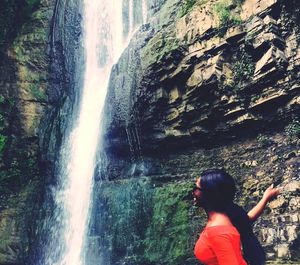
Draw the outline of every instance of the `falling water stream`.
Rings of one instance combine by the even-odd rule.
[[[84,265],[84,244],[91,202],[91,196],[95,163],[96,151],[99,144],[99,138],[101,127],[101,115],[104,103],[110,73],[112,66],[117,60],[137,26],[133,24],[136,1],[129,0],[129,6],[127,11],[130,15],[127,25],[129,27],[127,36],[124,36],[123,0],[83,0],[84,6],[83,24],[85,55],[85,68],[83,88],[79,114],[69,135],[66,135],[62,144],[59,166],[59,183],[54,192],[57,219],[61,224],[61,229],[52,228],[53,233],[60,233],[60,235],[52,238],[59,238],[59,242],[53,242],[49,244],[53,248],[57,247],[61,252],[55,251],[49,247],[46,251],[48,254],[44,265]],[[138,9],[142,14],[140,24],[146,21],[147,12],[146,7],[146,0],[137,2],[141,5]],[[57,257],[53,257],[53,253],[59,253]]]

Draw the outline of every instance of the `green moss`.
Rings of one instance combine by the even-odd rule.
[[[7,140],[7,136],[5,136],[1,134],[0,135],[0,155],[2,155],[3,151],[5,148],[5,147]]]
[[[36,100],[41,101],[45,101],[47,100],[47,96],[41,87],[37,84],[29,84],[29,88],[32,95]]]
[[[31,232],[32,226],[31,222],[33,222],[35,218],[35,215],[38,210],[36,207],[36,196],[40,196],[37,192],[39,189],[37,180],[34,180],[27,185],[26,185],[19,191],[17,195],[9,196],[5,202],[5,208],[0,213],[0,233],[1,237],[0,244],[0,264],[11,264],[14,252],[18,260],[23,260],[27,256],[29,247],[29,233]],[[1,206],[4,207],[3,203]]]
[[[189,13],[195,6],[200,6],[205,4],[210,0],[184,0],[186,1],[182,1],[180,13],[180,17],[182,17]]]
[[[142,49],[141,55],[143,66],[143,68],[146,68],[160,61],[165,58],[173,52],[177,50],[180,46],[178,39],[174,36],[169,35],[169,33],[159,32],[161,33],[156,34],[149,42],[146,47]]]
[[[45,86],[48,65],[45,59],[48,39],[49,21],[51,14],[49,3],[45,3],[41,10],[37,10],[40,0],[2,0],[0,4],[0,53],[6,55],[9,48],[9,60],[16,72],[13,78],[5,79],[0,99],[0,153],[1,157],[0,166],[0,203],[1,207],[0,216],[0,264],[22,263],[29,248],[28,233],[35,233],[35,229],[27,224],[35,219],[34,211],[38,211],[36,197],[40,196],[37,186],[32,187],[34,180],[39,174],[37,159],[37,140],[33,137],[28,138],[24,131],[23,123],[19,101],[25,100],[46,99],[43,90]],[[7,86],[6,82],[12,83],[14,86]],[[30,115],[33,109],[26,109]],[[26,190],[28,186],[32,186],[30,190]],[[28,97],[29,92],[33,97]]]
[[[48,66],[47,58],[45,54],[45,50],[47,41],[47,30],[43,24],[42,21],[46,19],[45,14],[45,10],[38,10],[33,14],[40,14],[38,20],[36,17],[32,26],[28,24],[24,25],[24,34],[20,34],[15,40],[13,44],[13,48],[18,68],[18,73],[17,73],[19,85],[21,89],[27,90],[33,98],[38,101],[47,101],[47,96],[44,88],[47,81],[47,64]],[[32,4],[37,2],[33,1]]]
[[[15,45],[14,49],[15,55],[18,61],[23,62],[30,61],[30,54],[25,52],[27,51],[25,49],[22,45],[17,45],[17,46]]]
[[[4,195],[12,194],[17,192],[21,189],[26,185],[27,185],[28,181],[32,179],[39,174],[37,159],[37,155],[35,154],[35,150],[34,146],[27,146],[28,150],[21,141],[15,142],[15,136],[10,136],[6,139],[9,144],[6,144],[5,149],[8,149],[9,157],[4,157],[3,162],[4,166],[0,169],[0,193]]]
[[[182,4],[182,0],[174,0],[170,1],[164,1],[164,3],[161,7],[158,16],[158,23],[157,27],[164,30],[171,25],[174,26],[174,22],[179,18],[180,12],[180,7]]]
[[[185,0],[184,2],[183,0],[182,7],[180,14],[180,17],[182,17],[188,13],[194,6],[196,4],[197,0]]]
[[[187,195],[191,192],[191,187],[189,184],[175,183],[170,184],[166,184],[162,187],[156,188],[153,199],[153,204],[154,206],[151,225],[147,230],[145,242],[146,247],[145,256],[150,263],[159,264],[182,264],[192,255],[191,250],[191,230],[189,216],[190,201],[187,200]]]
[[[95,204],[98,215],[94,218],[95,222],[92,226],[99,238],[97,244],[101,247],[101,251],[107,251],[111,256],[111,262],[121,264],[184,264],[187,259],[193,257],[192,250],[195,239],[192,235],[196,232],[195,225],[199,228],[199,218],[195,224],[192,220],[193,212],[191,212],[191,195],[192,182],[168,183],[153,182],[148,178],[135,179],[110,182],[99,185],[99,191],[100,196]]]
[[[143,244],[146,228],[149,224],[150,220],[151,210],[152,186],[147,179],[139,178],[141,179],[126,180],[110,183],[112,182],[103,183],[97,192],[100,196],[97,203],[98,207],[97,212],[101,213],[101,217],[97,217],[93,220],[97,221],[92,225],[94,231],[99,231],[99,241],[98,243],[104,251],[111,253],[113,262],[118,263],[122,263],[126,260],[127,263],[132,263],[143,259],[144,244]]]
[[[219,18],[220,22],[220,24],[218,30],[218,35],[222,38],[225,34],[228,28],[231,28],[229,27],[240,25],[242,22],[241,18],[237,16],[232,14],[231,9],[233,2],[230,0],[224,0],[217,2],[214,7],[214,10]]]
[[[172,37],[164,39],[164,43],[163,48],[158,55],[158,59],[160,60],[165,57],[169,54],[171,54],[171,53],[179,48],[179,41],[174,37],[175,38]]]
[[[297,137],[299,138],[300,136],[300,121],[297,119],[293,119],[292,122],[285,127],[285,131],[286,135],[290,137],[290,138]]]

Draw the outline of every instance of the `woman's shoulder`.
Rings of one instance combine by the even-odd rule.
[[[203,231],[207,236],[222,235],[226,234],[231,235],[239,235],[239,233],[235,226],[231,225],[217,225],[215,226],[206,226]]]

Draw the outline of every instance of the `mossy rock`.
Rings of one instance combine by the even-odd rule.
[[[189,195],[191,192],[191,183],[184,183],[177,182],[173,183],[165,184],[163,186],[156,188],[153,197],[153,213],[150,227],[147,230],[145,242],[145,258],[152,264],[183,264],[193,256],[192,250],[193,248],[195,237],[192,236],[195,228],[192,221],[191,202]],[[200,226],[199,222],[197,225]]]

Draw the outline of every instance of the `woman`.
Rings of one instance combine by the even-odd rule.
[[[265,191],[262,199],[254,208],[247,213],[240,207],[233,202],[236,190],[234,180],[228,173],[223,170],[217,169],[211,169],[203,172],[200,177],[196,182],[196,186],[193,191],[194,199],[195,204],[203,208],[206,212],[208,217],[208,221],[195,246],[194,252],[196,257],[205,265],[260,265],[265,263],[265,255],[263,250],[252,230],[252,222],[256,220],[261,214],[265,206],[271,199],[279,194],[279,190],[271,186]],[[243,246],[244,258],[241,251],[241,240]]]

